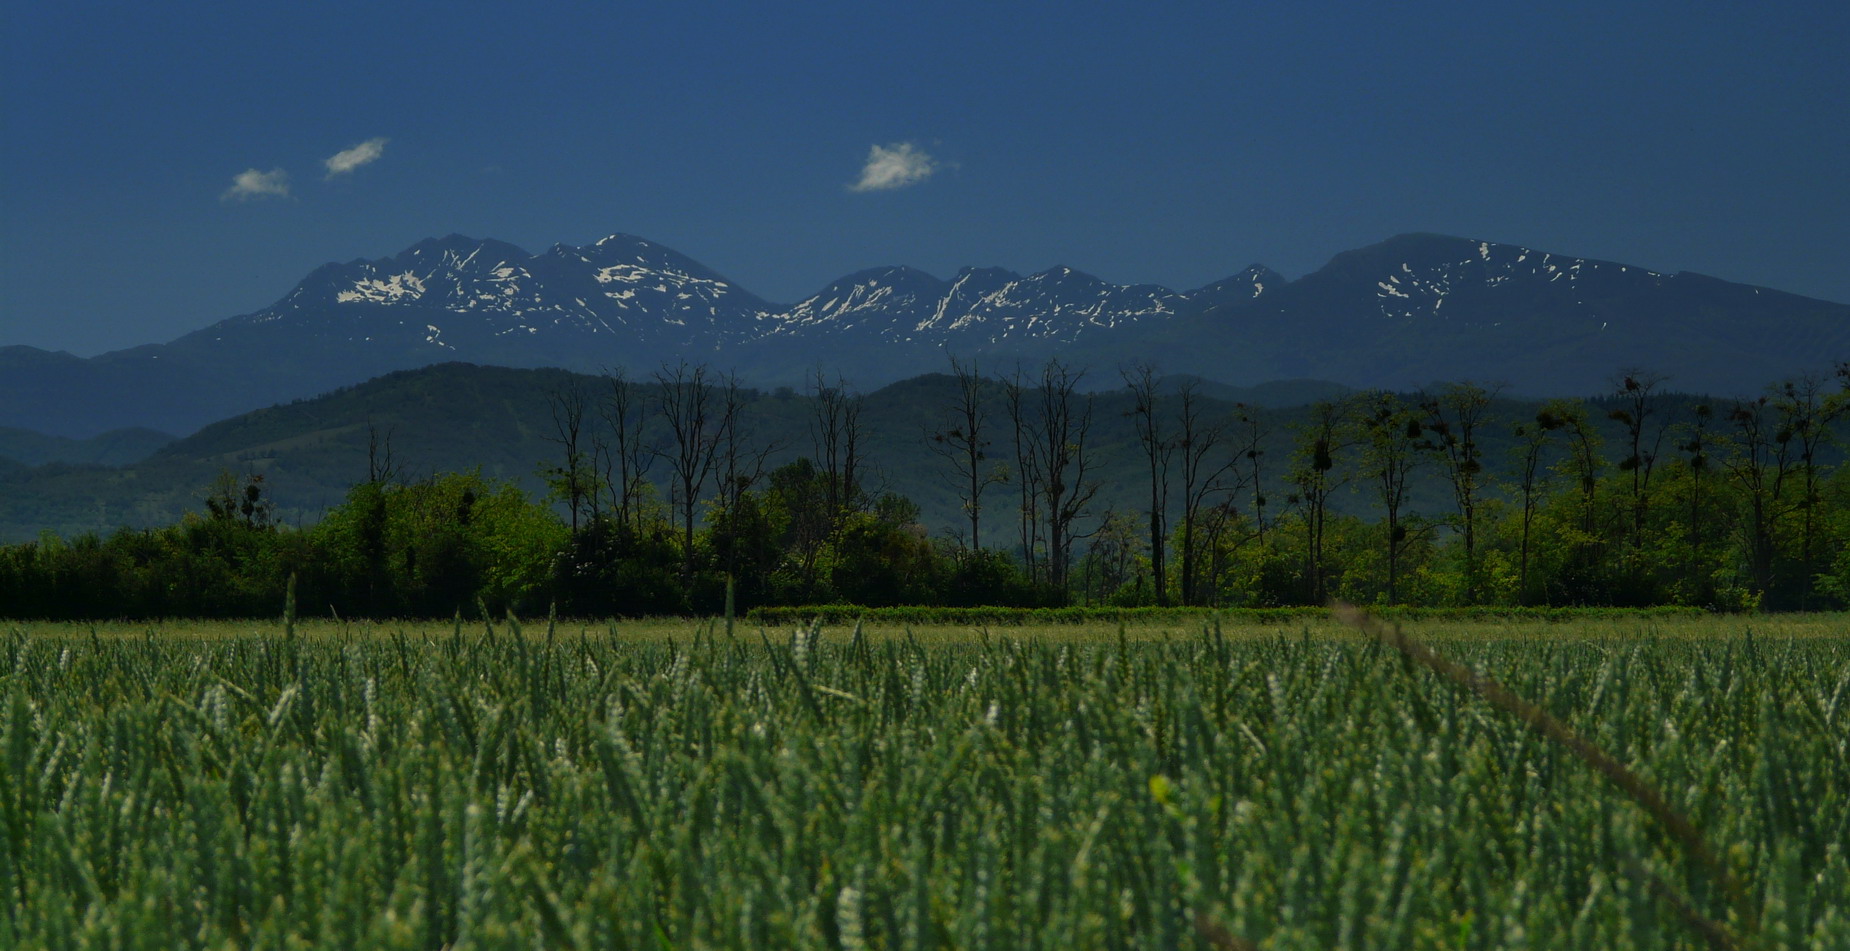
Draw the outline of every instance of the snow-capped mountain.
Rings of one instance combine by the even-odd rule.
[[[1043,338],[1068,342],[1089,331],[1126,327],[1142,321],[1173,317],[1186,302],[1185,296],[1155,285],[1115,286],[1069,268],[1059,267],[1024,278],[1002,269],[964,269],[927,317],[914,327],[915,336],[959,337],[984,344],[996,344],[1013,337]]]
[[[814,332],[837,333],[864,330],[883,337],[903,339],[915,329],[920,315],[936,308],[948,289],[947,283],[911,267],[895,266],[862,271],[839,279],[820,292],[790,307],[782,314],[773,333],[795,335]]]
[[[1187,295],[1156,285],[1115,285],[1069,268],[1057,267],[1025,277],[1001,268],[966,268],[948,282],[906,267],[881,268],[851,275],[773,317],[773,336],[810,336],[820,334],[867,333],[893,343],[934,343],[951,349],[975,351],[1016,341],[1070,342],[1087,333],[1132,326],[1140,322],[1163,321],[1197,305],[1203,292],[1218,301],[1229,285],[1246,285],[1248,301],[1262,292],[1267,269],[1255,266],[1240,275]]]
[[[1258,264],[1194,291],[1109,282],[1062,266],[1025,276],[998,268],[965,268],[947,281],[902,265],[852,273],[794,305],[772,304],[679,252],[621,233],[584,246],[557,245],[536,255],[504,242],[458,236],[423,241],[390,258],[324,265],[265,310],[219,322],[167,344],[138,347],[87,360],[20,347],[0,348],[0,424],[78,437],[134,424],[178,433],[257,405],[311,395],[396,370],[450,361],[594,371],[623,367],[643,372],[683,358],[734,371],[756,386],[795,383],[820,367],[868,387],[946,367],[946,353],[1003,362],[1061,359],[1098,368],[1101,382],[1132,359],[1233,384],[1316,377],[1355,386],[1417,387],[1438,380],[1476,379],[1532,394],[1595,394],[1621,368],[1643,367],[1667,374],[1678,389],[1747,394],[1787,374],[1825,370],[1850,355],[1850,307],[1689,274],[1672,274],[1485,241],[1416,233],[1337,255],[1325,268],[1293,281]]]
[[[1584,319],[1597,319],[1599,307],[1617,298],[1663,289],[1676,278],[1637,267],[1537,251],[1522,247],[1428,235],[1404,235],[1371,247],[1341,254],[1311,282],[1336,295],[1373,297],[1373,311],[1386,319],[1489,320],[1493,323],[1519,316],[1511,305],[1518,296],[1531,302],[1520,310],[1535,310],[1537,305]]]
[[[454,357],[467,345],[574,352],[586,347],[614,350],[644,342],[657,346],[698,346],[704,339],[727,340],[762,334],[770,305],[674,250],[632,236],[616,234],[580,248],[558,244],[537,256],[504,242],[453,235],[424,241],[391,258],[324,265],[271,308],[221,323],[205,332],[232,332],[277,323],[313,334],[362,341],[378,336]]]
[[[1066,267],[1055,268],[1025,277],[1000,268],[966,268],[949,282],[901,265],[846,276],[812,297],[786,307],[768,303],[691,259],[641,238],[616,234],[584,247],[558,245],[537,256],[505,243],[453,235],[420,243],[392,258],[323,266],[272,308],[223,322],[224,330],[281,322],[363,338],[379,333],[398,334],[401,325],[434,349],[455,351],[459,334],[500,338],[543,335],[573,339],[574,346],[642,342],[700,349],[722,348],[761,338],[866,333],[894,342],[993,344],[1012,338],[1069,341],[1086,332],[1172,317],[1189,306],[1191,297],[1156,285],[1114,285]],[[1263,282],[1254,278],[1250,298],[1263,290]],[[344,319],[364,314],[360,324]]]
[[[1850,307],[1689,273],[1666,274],[1631,265],[1575,257],[1512,245],[1429,234],[1409,234],[1338,255],[1323,268],[1250,302],[1227,302],[1181,316],[1144,342],[1150,349],[1174,355],[1167,367],[1237,381],[1308,376],[1356,385],[1413,389],[1441,380],[1474,379],[1531,395],[1602,394],[1621,370],[1637,368],[1663,374],[1677,390],[1747,396],[1788,375],[1829,372],[1836,362],[1850,358]],[[1103,355],[1086,347],[1085,359]]]

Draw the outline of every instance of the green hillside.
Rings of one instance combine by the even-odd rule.
[[[113,430],[88,439],[72,439],[23,429],[0,427],[0,459],[29,466],[57,463],[84,465],[122,466],[136,463],[173,441],[175,436],[146,428],[130,428]]]

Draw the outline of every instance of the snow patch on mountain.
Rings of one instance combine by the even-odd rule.
[[[342,303],[361,301],[376,303],[386,303],[420,299],[427,290],[423,281],[414,273],[406,272],[383,278],[364,278],[355,282],[352,289],[337,293],[336,301]]]
[[[1386,318],[1407,319],[1438,315],[1447,300],[1460,294],[1477,294],[1519,284],[1523,286],[1553,285],[1569,307],[1586,308],[1585,298],[1591,295],[1583,286],[1597,284],[1602,293],[1611,293],[1623,286],[1634,290],[1662,286],[1665,276],[1653,272],[1600,261],[1534,252],[1529,249],[1481,241],[1466,243],[1454,239],[1446,243],[1457,257],[1431,256],[1396,263],[1386,275],[1374,281],[1377,313]],[[1408,254],[1421,249],[1409,246],[1400,249]]]

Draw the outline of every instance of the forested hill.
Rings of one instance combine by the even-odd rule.
[[[447,364],[385,375],[360,385],[222,420],[125,466],[81,465],[66,457],[39,466],[0,466],[0,541],[21,541],[48,530],[61,535],[167,524],[200,506],[218,473],[261,474],[282,522],[310,524],[368,475],[369,450],[380,465],[388,451],[398,479],[413,480],[440,473],[473,471],[519,484],[537,497],[547,492],[541,469],[557,464],[561,455],[551,402],[559,395],[577,391],[587,397],[586,439],[606,437],[598,406],[609,393],[608,379],[565,371]],[[943,428],[956,393],[952,377],[932,374],[883,387],[861,396],[862,449],[873,486],[906,495],[921,506],[929,528],[942,531],[957,521],[960,504],[949,490],[949,465],[927,449],[927,432]],[[770,391],[747,390],[744,431],[769,468],[814,453],[812,401],[806,392],[780,387]],[[1092,441],[1103,500],[1129,502],[1140,478],[1125,395],[1107,392],[1097,396]],[[1203,405],[1222,415],[1242,400],[1283,419],[1291,403],[1348,392],[1332,384],[1303,381],[1240,388],[1192,381],[1206,394]],[[990,453],[999,465],[1008,454],[1007,422],[998,392],[990,392]],[[649,418],[644,435],[648,445],[665,448],[671,440],[659,418]],[[666,480],[666,463],[654,464],[652,481]]]
[[[390,465],[400,481],[465,470],[517,483],[539,498],[547,492],[542,469],[559,465],[563,453],[554,414],[558,396],[576,392],[586,398],[585,442],[610,439],[599,409],[611,390],[608,379],[556,370],[526,370],[447,364],[389,375],[323,396],[245,414],[208,426],[129,465],[111,466],[7,457],[0,442],[0,541],[163,525],[200,510],[208,489],[220,474],[259,475],[281,522],[311,524],[374,468]],[[949,429],[958,391],[953,376],[930,373],[859,396],[860,448],[870,490],[902,494],[920,506],[924,527],[937,535],[967,529],[951,463],[932,450],[931,434]],[[1108,388],[1093,396],[1086,479],[1100,486],[1084,528],[1110,510],[1130,514],[1148,507],[1148,471],[1133,417],[1134,401],[1119,378],[1093,375],[1082,383]],[[1286,503],[1281,479],[1293,452],[1294,429],[1307,417],[1302,401],[1342,396],[1342,387],[1305,381],[1243,389],[1187,380],[1198,387],[1201,419],[1230,425],[1238,403],[1250,406],[1261,436],[1262,477],[1274,480],[1274,511]],[[809,391],[744,391],[741,432],[751,453],[763,453],[763,471],[817,451],[815,402]],[[1013,440],[1003,387],[993,381],[984,388],[988,472],[1012,476]],[[1498,400],[1483,438],[1485,466],[1500,473],[1511,460],[1511,422],[1532,421],[1540,404]],[[992,485],[985,498],[984,542],[999,545],[1011,539],[1019,488],[1013,483]],[[1442,513],[1449,499],[1434,468],[1416,477],[1413,507]],[[645,414],[644,442],[666,450],[673,442],[658,414]],[[1663,394],[1659,409],[1665,422],[1686,418],[1692,398]],[[1361,487],[1339,491],[1334,505],[1364,512],[1370,506]],[[1174,414],[1179,377],[1159,388],[1158,413]],[[1620,427],[1600,410],[1592,414],[1610,441],[1621,439]],[[648,477],[665,488],[668,465],[657,459]],[[1236,433],[1228,432],[1216,458],[1234,454]]]
[[[86,439],[72,439],[24,429],[0,427],[0,459],[24,465],[59,463],[120,466],[136,463],[173,441],[176,437],[155,430],[136,428],[114,430]]]

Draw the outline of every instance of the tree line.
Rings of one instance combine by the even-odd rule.
[[[221,475],[198,512],[170,526],[0,547],[0,613],[17,617],[253,616],[275,612],[292,577],[303,611],[374,617],[547,610],[582,616],[703,613],[800,604],[1274,606],[1347,601],[1423,605],[1688,605],[1720,610],[1837,608],[1850,604],[1850,474],[1839,463],[1838,425],[1850,406],[1850,364],[1833,377],[1784,380],[1756,399],[1703,402],[1668,393],[1661,375],[1621,373],[1605,396],[1514,406],[1482,383],[1451,383],[1413,394],[1370,392],[1316,403],[1287,423],[1258,407],[1209,400],[1198,383],[1165,381],[1147,364],[1119,370],[1131,439],[1102,443],[1085,373],[1057,360],[995,378],[953,359],[948,394],[906,465],[932,465],[960,506],[957,527],[933,537],[913,501],[881,487],[858,392],[817,371],[802,394],[807,446],[779,445],[752,426],[745,409],[762,395],[701,364],[668,364],[641,380],[619,373],[551,392],[544,499],[472,472],[408,479],[393,460],[390,434],[374,433],[364,478],[321,520],[305,529],[277,525],[262,475]],[[1139,505],[1114,509],[1101,503],[1101,464],[1112,455],[1137,459]]]

